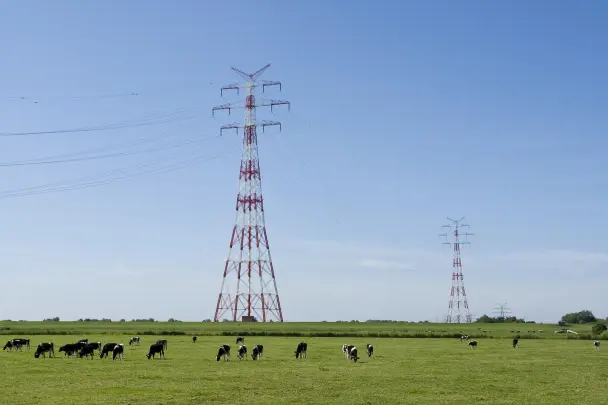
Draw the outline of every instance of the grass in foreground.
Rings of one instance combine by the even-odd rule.
[[[91,404],[271,404],[532,404],[536,405],[562,403],[593,404],[604,403],[607,393],[606,352],[594,350],[591,341],[522,339],[520,349],[513,350],[506,339],[481,339],[476,350],[455,339],[375,339],[246,337],[246,343],[250,349],[255,344],[264,344],[266,357],[260,361],[236,361],[236,346],[232,337],[200,337],[196,345],[186,336],[168,337],[167,359],[147,360],[145,354],[157,337],[142,337],[142,345],[128,347],[129,336],[91,335],[90,341],[115,340],[126,345],[125,361],[68,359],[58,352],[59,346],[76,340],[74,336],[32,336],[32,350],[28,352],[0,352],[0,393],[11,405],[48,404],[74,405]],[[57,359],[34,359],[35,345],[42,341],[54,341]],[[347,362],[340,351],[343,343],[355,344],[359,348],[361,360],[356,364]],[[224,343],[232,345],[231,362],[215,361],[218,346]],[[293,351],[300,339],[308,342],[308,359],[296,359]],[[368,359],[364,350],[366,342],[376,345],[376,358]]]

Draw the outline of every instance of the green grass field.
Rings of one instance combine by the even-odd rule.
[[[549,404],[562,403],[595,404],[605,403],[608,393],[605,349],[596,352],[590,340],[556,338],[552,330],[546,333],[550,339],[522,339],[519,349],[512,349],[510,340],[497,338],[479,338],[479,348],[473,350],[457,339],[437,338],[420,338],[416,339],[359,337],[353,338],[248,336],[245,343],[250,347],[262,343],[266,349],[262,361],[237,361],[234,336],[200,336],[194,345],[190,336],[166,336],[168,347],[165,359],[148,360],[145,356],[150,344],[158,340],[159,336],[141,336],[141,346],[128,347],[129,334],[120,334],[121,327],[76,335],[9,335],[4,338],[29,337],[33,340],[31,352],[0,352],[0,403],[13,405],[30,404],[238,404]],[[73,342],[84,337],[92,341],[117,341],[126,345],[124,361],[101,360],[97,355],[93,360],[64,358],[58,351],[60,345]],[[35,346],[42,341],[54,341],[56,358],[34,359]],[[182,324],[184,330],[195,332],[221,331],[230,326],[235,329],[244,328],[233,324],[216,325]],[[360,350],[361,360],[355,364],[344,359],[340,349],[343,343],[355,344]],[[230,344],[233,350],[230,362],[215,361],[218,346],[224,343]],[[308,343],[308,359],[296,359],[293,349],[301,339]],[[270,325],[275,331],[308,330],[304,324],[294,325]],[[511,329],[505,325],[485,325],[499,337],[508,335]],[[365,343],[373,343],[376,349],[376,357],[368,359],[365,353]],[[397,325],[375,325],[378,331],[389,331]],[[353,326],[326,324],[328,328],[348,328]],[[424,325],[437,330],[446,325]],[[418,323],[398,326],[404,330]],[[133,325],[122,324],[122,331]],[[368,324],[359,324],[359,331]]]

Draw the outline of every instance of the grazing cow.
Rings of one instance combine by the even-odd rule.
[[[224,360],[227,361],[229,360],[230,352],[230,346],[228,345],[221,345],[218,351],[216,358],[217,361],[220,361],[221,358],[224,357]]]
[[[195,336],[193,336],[192,341],[194,343],[198,342],[197,341],[197,337]]]
[[[247,352],[247,348],[245,345],[241,345],[238,349],[237,357],[239,360],[243,360],[243,358],[247,359],[247,355],[246,357]]]
[[[349,351],[349,355],[348,360],[351,361],[357,362],[358,358],[359,360],[357,348],[353,346],[352,346]]]
[[[59,348],[59,352],[64,352],[64,356],[66,356],[70,357],[75,353],[78,351],[78,347],[74,344],[68,344],[64,345]]]
[[[240,344],[238,343],[244,344],[244,337],[240,336],[236,338],[236,344]]]
[[[3,350],[12,350],[14,346],[12,340],[8,340],[6,344],[4,345]]]
[[[477,341],[475,340],[473,340],[469,342],[468,345],[469,346],[473,348],[476,348],[477,346]]]
[[[513,339],[512,344],[514,349],[518,347],[519,336],[517,336]]]
[[[461,339],[460,337],[461,342],[467,341],[469,340],[469,336],[467,335],[461,335]]]
[[[349,357],[350,350],[356,346],[350,345],[343,345],[342,348],[345,358],[348,359]]]
[[[124,359],[123,358],[124,348],[124,344],[119,344],[115,346],[113,350],[113,355],[112,360],[115,360],[118,356],[121,361]]]
[[[307,344],[308,343],[300,342],[297,347],[295,352],[296,358],[307,358]]]
[[[25,345],[28,351],[30,348],[30,339],[20,338],[16,338],[11,340],[13,347],[17,350],[22,350],[23,345],[24,347]]]
[[[368,357],[372,357],[374,354],[374,348],[372,344],[368,344],[366,345]]]
[[[600,348],[600,341],[594,341],[593,344],[596,350],[599,350]]]
[[[100,358],[108,357],[108,354],[113,351],[114,347],[119,343],[105,343],[103,347],[100,352]]]
[[[161,339],[163,340],[157,340],[156,344],[159,344],[163,346],[163,351],[166,351],[167,349],[167,340],[165,339]]]
[[[155,358],[155,354],[159,352],[159,357],[164,357],[164,350],[165,346],[161,343],[155,343],[157,344],[153,344],[150,346],[149,353],[145,356],[149,359],[152,358],[150,357]]]
[[[261,360],[261,359],[263,356],[263,346],[261,345],[255,345],[252,351],[252,359],[255,360]]]
[[[138,346],[140,343],[140,337],[138,336],[134,336],[136,337],[131,337],[129,341],[129,345],[137,344]]]
[[[46,343],[40,343],[38,346],[34,356],[35,358],[39,358],[41,354],[42,354],[45,359],[48,352],[49,357],[54,357],[54,345],[52,342],[48,343],[44,342]]]
[[[91,345],[87,344],[83,347],[82,347],[79,353],[79,357],[81,358],[90,356],[91,360],[93,360],[94,352],[95,348]]]

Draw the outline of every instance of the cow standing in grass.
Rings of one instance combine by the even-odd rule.
[[[244,337],[240,336],[236,338],[236,344],[238,345],[239,343],[244,344]]]
[[[368,357],[372,357],[374,354],[374,348],[372,344],[367,344],[366,346]]]
[[[247,347],[244,345],[239,346],[237,356],[237,357],[239,360],[243,360],[243,358],[247,359],[247,355],[246,357],[247,351]]]
[[[197,337],[195,336],[192,337],[192,342],[195,343],[197,342]]]
[[[156,343],[151,345],[149,349],[149,353],[145,356],[149,359],[151,358],[155,358],[156,353],[158,353],[160,358],[164,358],[164,354],[165,346],[161,343]]]
[[[50,343],[45,342],[39,344],[36,351],[34,356],[35,358],[39,358],[41,354],[42,354],[45,359],[48,352],[49,357],[54,357],[54,345],[51,341]]]
[[[358,355],[358,351],[356,347],[352,346],[349,351],[348,358],[349,361],[357,362],[359,358]]]
[[[297,347],[295,353],[296,358],[307,358],[307,344],[308,343],[300,342]]]
[[[67,344],[65,345],[64,345],[59,348],[59,352],[64,352],[64,356],[66,356],[67,355],[69,359],[74,353],[76,353],[78,350],[78,346],[77,348],[76,344]]]
[[[91,360],[93,360],[94,352],[94,346],[87,344],[83,347],[82,347],[79,353],[79,357],[81,358],[90,356]]]
[[[230,356],[230,346],[228,345],[221,345],[218,351],[218,353],[216,357],[216,360],[219,361],[223,357],[225,361],[228,361]]]
[[[119,344],[115,346],[113,350],[113,355],[112,360],[116,360],[117,356],[122,362],[123,358],[124,348],[124,344]]]
[[[135,344],[139,345],[140,343],[140,337],[138,336],[134,336],[136,337],[131,337],[129,341],[129,345],[133,345]]]
[[[167,349],[167,340],[165,339],[160,339],[162,340],[157,340],[156,344],[159,344],[163,346],[163,351],[166,351]]]
[[[255,345],[252,351],[252,359],[255,360],[261,360],[261,359],[263,356],[263,346],[261,345]]]
[[[518,336],[517,336],[513,339],[512,344],[514,349],[518,347],[518,342],[520,338],[519,334]]]
[[[477,342],[476,340],[473,340],[468,343],[468,346],[472,347],[474,349],[476,348],[478,343]]]
[[[349,353],[350,351],[354,346],[353,345],[349,345],[344,344],[342,347],[343,353],[346,359],[350,358],[349,357]]]
[[[113,343],[108,343],[104,344],[104,345],[100,352],[100,358],[108,357],[109,353],[112,352],[113,352],[114,347],[119,343],[115,343],[111,342]]]
[[[12,340],[8,340],[6,344],[4,345],[3,350],[12,350],[14,347]]]
[[[600,348],[600,341],[594,341],[593,344],[596,350],[599,350]]]
[[[461,339],[460,337],[461,342],[467,341],[469,340],[469,336],[467,335],[461,335]]]

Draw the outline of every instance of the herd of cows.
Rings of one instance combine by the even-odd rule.
[[[62,345],[58,350],[69,358],[73,356],[81,358],[88,358],[93,359],[96,349],[102,359],[112,353],[112,360],[123,360],[124,344],[114,342],[102,344],[98,342],[90,342],[85,338],[74,343]],[[15,338],[7,341],[3,348],[4,351],[9,350],[22,351],[24,347],[30,351],[30,339],[22,338]],[[149,360],[159,353],[159,358],[164,357],[167,349],[167,339],[162,339],[151,345],[146,356]],[[42,355],[45,359],[47,354],[54,358],[54,344],[50,342],[43,342],[38,345],[34,355],[37,359]],[[355,346],[345,344],[341,346],[345,357],[350,361],[356,362],[360,359],[358,355],[358,350]],[[236,338],[237,350],[237,358],[241,360],[246,359],[248,350],[244,343],[244,337],[240,336]],[[221,345],[216,356],[217,361],[223,358],[228,362],[231,349],[230,345]],[[295,352],[296,358],[307,358],[307,343],[301,341],[297,346]],[[258,344],[253,347],[251,354],[252,360],[260,360],[263,356],[264,347]],[[460,337],[461,342],[467,341],[470,348],[477,348],[478,342],[474,340],[469,340],[469,336],[464,335]],[[367,356],[371,358],[374,354],[374,348],[372,344],[366,344]],[[129,345],[140,345],[140,338],[136,336],[129,339]],[[512,339],[513,348],[517,348],[520,337],[519,335]],[[597,351],[600,347],[600,341],[594,341],[593,345]],[[197,343],[197,337],[193,336],[192,342]]]

